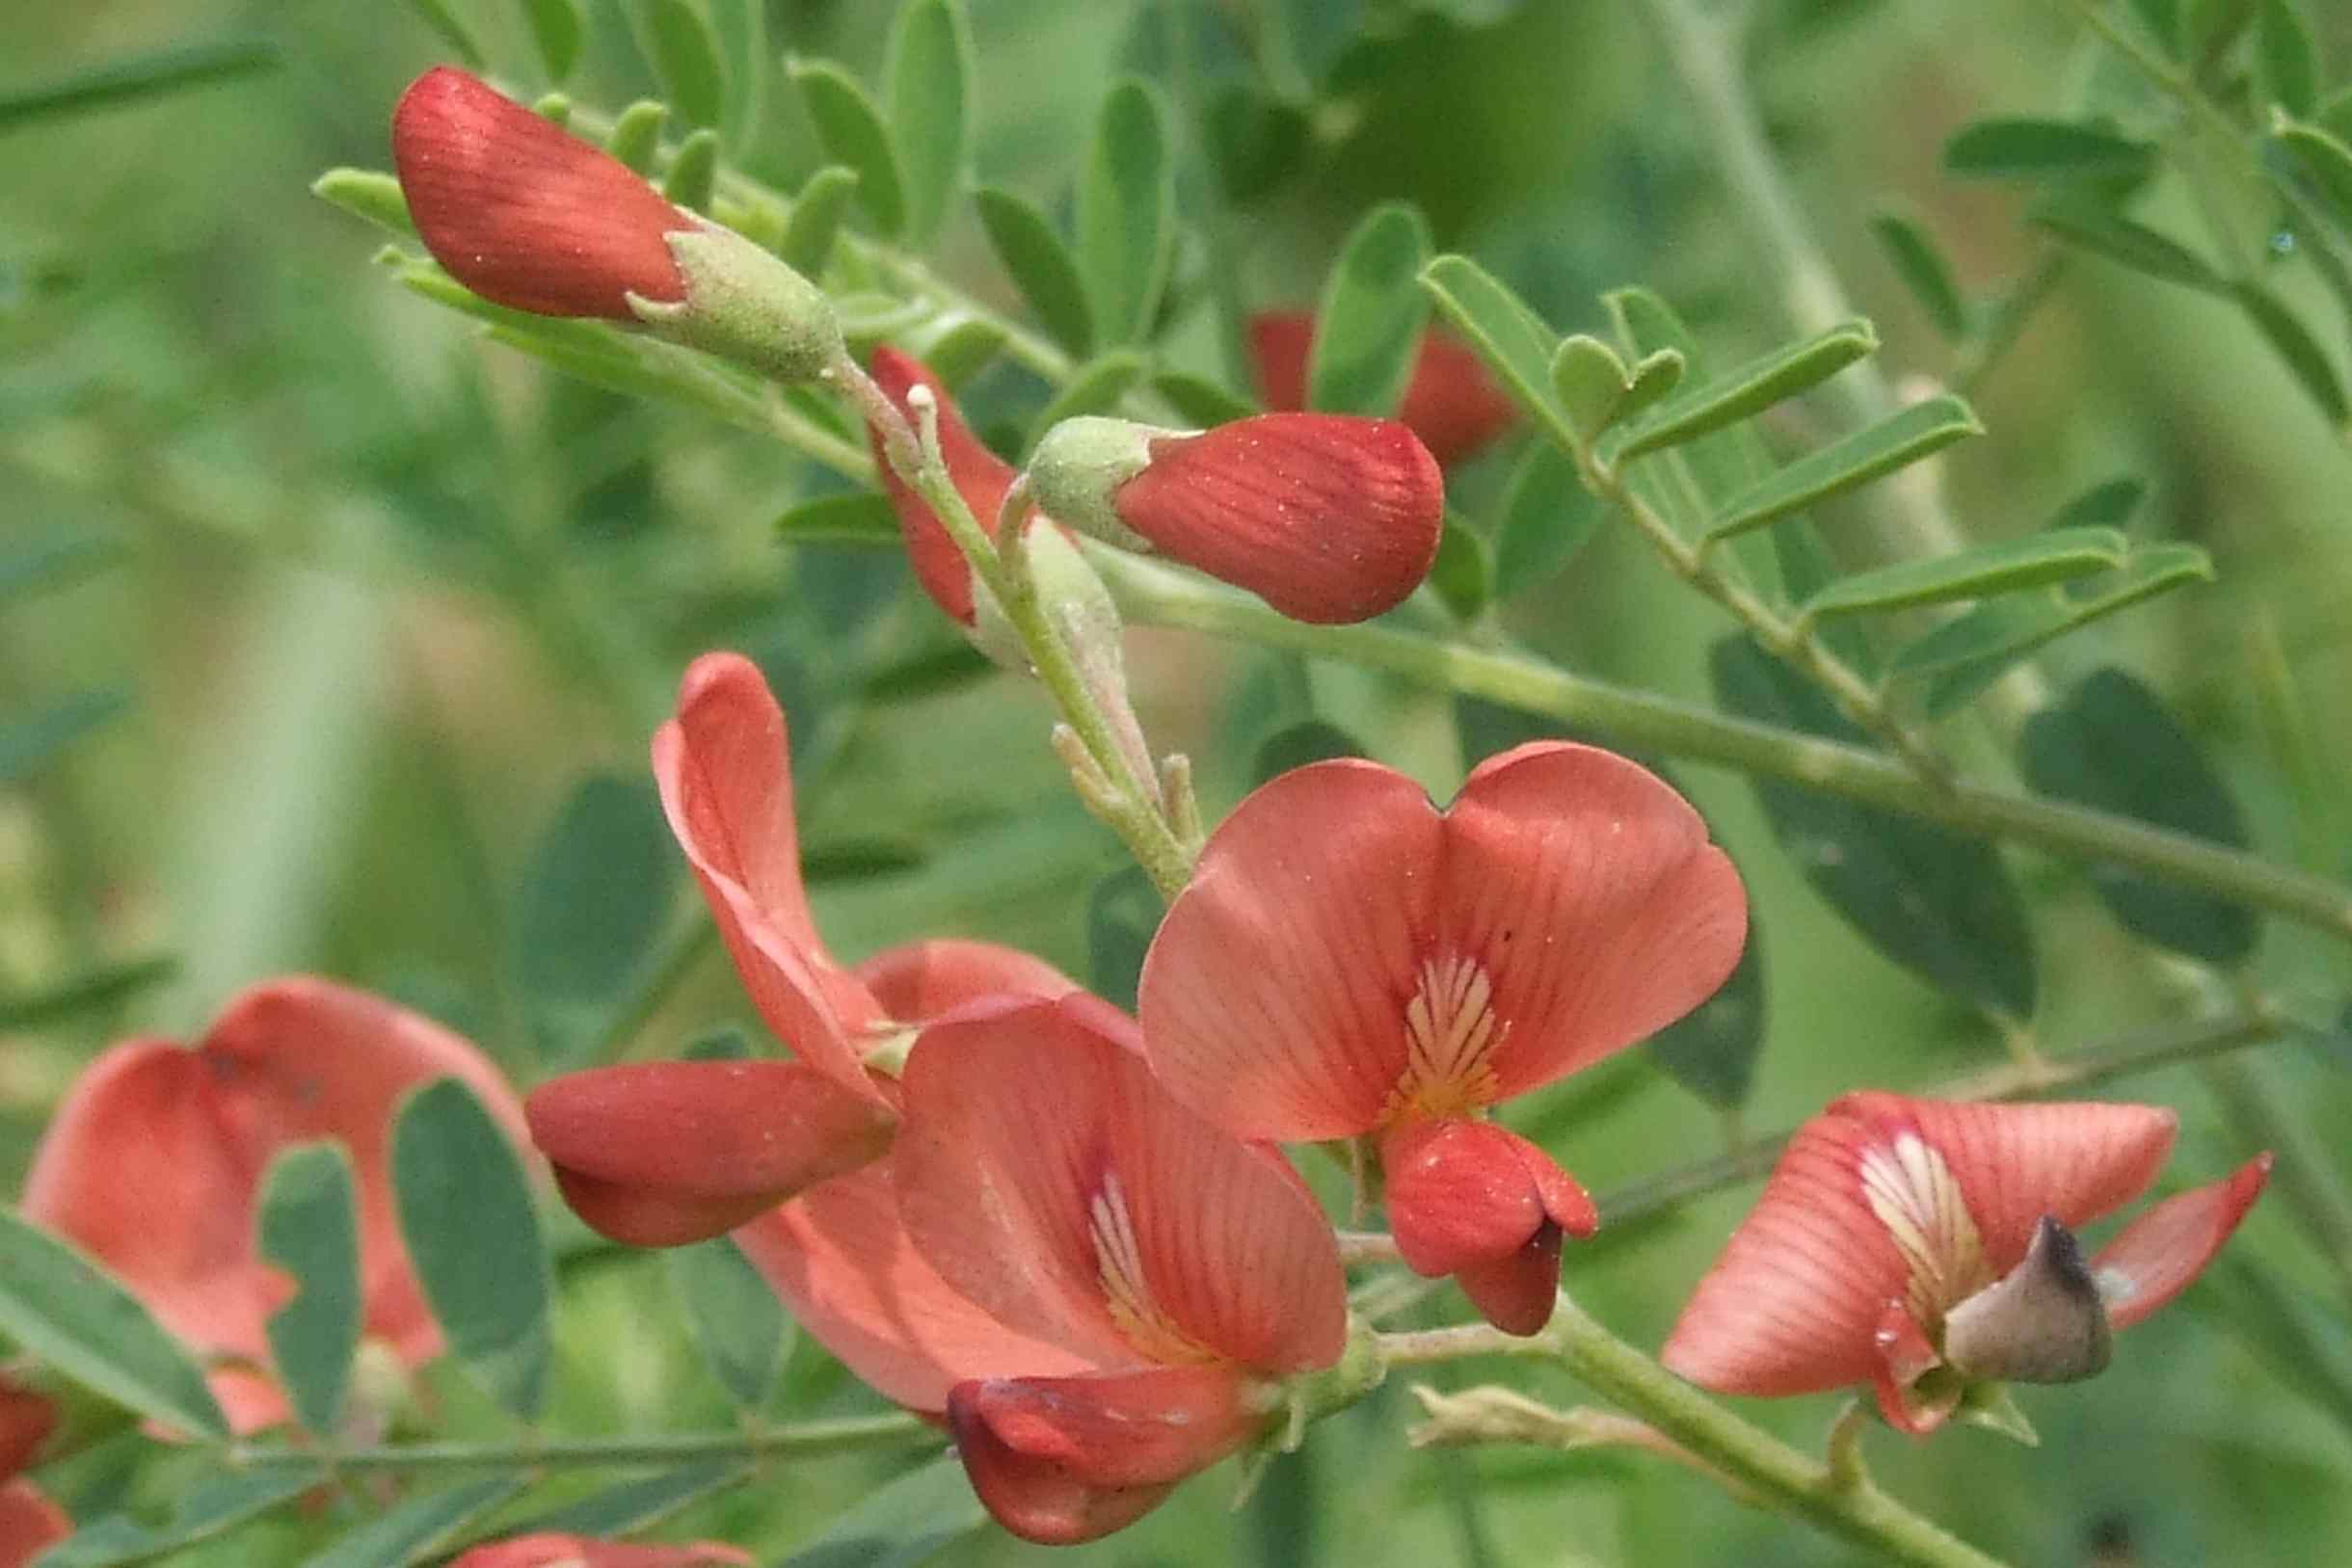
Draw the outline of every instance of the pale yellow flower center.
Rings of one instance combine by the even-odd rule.
[[[1154,1299],[1148,1283],[1134,1224],[1116,1172],[1107,1171],[1089,1205],[1091,1236],[1096,1256],[1099,1280],[1108,1297],[1110,1315],[1124,1336],[1145,1357],[1163,1364],[1184,1364],[1217,1360],[1216,1354],[1178,1327]]]
[[[1499,1098],[1499,1085],[1491,1060],[1510,1031],[1493,1010],[1493,985],[1483,966],[1461,955],[1424,960],[1415,992],[1406,1004],[1404,1020],[1407,1050],[1406,1069],[1382,1110],[1384,1124],[1402,1115],[1445,1116],[1465,1114]]]
[[[1954,1174],[1942,1155],[1912,1131],[1904,1129],[1888,1144],[1865,1148],[1858,1163],[1864,1197],[1905,1258],[1909,1276],[1907,1298],[1913,1320],[1932,1337],[1938,1331],[1944,1312],[1991,1281],[1981,1238]]]

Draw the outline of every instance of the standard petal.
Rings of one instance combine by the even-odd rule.
[[[1078,986],[1051,965],[1019,950],[990,943],[950,939],[935,939],[885,949],[857,966],[854,972],[889,1018],[906,1023],[922,1023],[983,997],[1010,995],[1053,998],[1078,990]]]
[[[1441,820],[1417,784],[1370,761],[1337,760],[1310,765],[1274,779],[1245,799],[1209,839],[1191,880],[1168,911],[1145,959],[1138,1005],[1152,1067],[1180,1100],[1241,1137],[1294,1141],[1350,1136],[1379,1125],[1407,1065],[1405,1008],[1418,981],[1419,947],[1435,920]]]
[[[2265,1152],[2224,1179],[2173,1196],[2137,1217],[2093,1258],[2092,1268],[2113,1327],[2120,1330],[2140,1321],[2172,1299],[2200,1274],[2234,1231],[2266,1183],[2275,1156]]]
[[[682,679],[677,716],[655,732],[653,765],[670,825],[696,874],[743,983],[766,1024],[799,1056],[847,1089],[881,1099],[858,1058],[853,1037],[880,1015],[862,986],[835,966],[815,934],[801,877],[786,720],[756,664],[735,653],[711,653],[697,659]]]
[[[1719,989],[1737,962],[1746,938],[1747,901],[1737,871],[1708,837],[1707,826],[1687,801],[1653,774],[1613,752],[1564,742],[1534,742],[1482,762],[1447,812],[1436,957],[1483,964],[1492,987],[1492,1011],[1503,1032],[1490,1056],[1497,1099],[1522,1094],[1592,1063],[1678,1019]]]
[[[567,1200],[585,1222],[614,1239],[635,1246],[676,1246],[724,1234],[816,1183],[877,1159],[888,1149],[896,1119],[886,1105],[842,1088],[805,1063],[762,1060],[628,1064],[559,1076],[533,1092],[525,1104],[533,1137],[554,1166]]]
[[[1210,1366],[1072,1377],[976,1381],[955,1387],[947,1412],[960,1456],[982,1502],[1009,1531],[1043,1544],[1068,1544],[1099,1537],[1132,1523],[1165,1496],[1165,1489],[1241,1448],[1265,1422],[1267,1413],[1249,1408],[1231,1369]]]
[[[1093,1369],[1096,1363],[1062,1346],[1010,1329],[947,1284],[917,1250],[901,1227],[886,1160],[826,1183],[734,1233],[738,1245],[783,1300],[795,1321],[877,1392],[911,1410],[944,1412],[951,1387],[969,1378],[1026,1375],[1058,1376]]]
[[[18,1479],[0,1484],[0,1568],[24,1568],[47,1548],[72,1534],[72,1526],[65,1511],[29,1480]]]
[[[870,369],[877,385],[913,421],[906,405],[907,392],[918,384],[931,389],[937,400],[939,440],[950,478],[982,530],[994,538],[1003,499],[1015,477],[1015,470],[982,444],[961,418],[951,395],[931,370],[914,358],[884,345],[874,350]],[[911,566],[924,590],[952,619],[969,627],[975,621],[973,578],[968,561],[927,503],[899,477],[889,462],[881,433],[869,425],[869,443],[883,488],[896,516]]]
[[[1064,999],[969,1009],[926,1029],[911,1052],[904,1079],[905,1121],[893,1160],[902,1217],[918,1244],[949,1282],[1010,1324],[1071,1343],[1109,1361],[1125,1348],[1138,1361],[1219,1359],[1270,1373],[1329,1365],[1345,1345],[1345,1285],[1330,1226],[1311,1201],[1257,1151],[1223,1133],[1168,1095],[1130,1046],[1124,1018],[1083,993]]]
[[[756,1560],[744,1550],[714,1541],[677,1544],[629,1544],[569,1534],[542,1532],[472,1547],[454,1559],[449,1568],[718,1568],[722,1565],[752,1565]]]

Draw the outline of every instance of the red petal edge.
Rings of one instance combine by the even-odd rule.
[[[2136,1324],[2172,1299],[2200,1274],[2232,1234],[2265,1186],[2276,1156],[2265,1151],[2223,1180],[2174,1195],[2136,1218],[2093,1259],[2093,1271],[2107,1307],[2111,1325],[2118,1330]]]

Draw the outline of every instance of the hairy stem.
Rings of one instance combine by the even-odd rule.
[[[555,1439],[533,1443],[443,1442],[320,1448],[233,1445],[226,1455],[231,1465],[248,1468],[324,1465],[344,1470],[619,1468],[665,1465],[687,1461],[742,1457],[811,1457],[943,1441],[938,1428],[906,1412],[805,1422],[762,1431],[735,1431],[609,1439]]]

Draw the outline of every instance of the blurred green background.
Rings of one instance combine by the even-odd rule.
[[[1120,856],[1059,784],[1035,690],[978,670],[890,553],[774,544],[774,518],[829,482],[757,438],[564,381],[392,284],[368,261],[379,238],[307,192],[328,165],[387,166],[386,117],[404,83],[447,51],[405,7],[103,0],[11,9],[0,92],[152,46],[258,37],[276,66],[150,101],[0,126],[0,550],[71,536],[105,541],[71,580],[0,600],[0,722],[91,692],[120,695],[123,710],[0,792],[0,1188],[13,1186],[45,1113],[84,1059],[124,1033],[192,1035],[241,983],[313,969],[393,993],[467,1030],[526,1084],[612,1038],[666,955],[690,966],[630,1048],[660,1055],[751,1014],[714,951],[678,945],[691,894],[651,804],[644,747],[688,657],[726,645],[762,656],[790,712],[820,926],[844,959],[924,933],[985,934],[1087,970],[1087,894]],[[2117,659],[2165,691],[2240,795],[2262,853],[2340,878],[2352,732],[2352,453],[2232,307],[2080,259],[1973,393],[1990,432],[1943,465],[1952,509],[1974,538],[2019,533],[2094,482],[2131,473],[2152,487],[2141,533],[2206,546],[2219,578],[2054,649],[2042,664],[2053,680]],[[1637,4],[1262,0],[1219,7],[1208,84],[1259,79],[1300,95],[1296,147],[1228,222],[1251,306],[1311,304],[1337,242],[1370,202],[1403,198],[1566,329],[1597,329],[1599,290],[1638,280],[1669,296],[1725,358],[1787,335],[1686,95]],[[1971,1430],[1867,1443],[1885,1488],[2019,1564],[2332,1563],[2352,1556],[2352,1431],[2252,1329],[2240,1295],[2208,1285],[2130,1336],[2096,1383],[2021,1393],[2040,1449]],[[2018,194],[1946,175],[1941,145],[1975,116],[2149,106],[2063,13],[2038,0],[1767,0],[1752,7],[1748,62],[1808,215],[1898,376],[1942,377],[1950,358],[1866,232],[1888,203],[1920,215],[1974,289],[2036,264]],[[1407,1451],[1403,1376],[1276,1464],[1238,1514],[1230,1466],[1074,1563],[1793,1564],[1852,1561],[1842,1549],[1643,1457]],[[1876,955],[1795,875],[1735,776],[1678,769],[1748,875],[1768,943],[1770,1030],[1746,1125],[1785,1127],[1850,1086],[1915,1087],[2004,1057],[1991,1029]],[[1214,811],[1237,798],[1256,742],[1280,719],[1321,714],[1445,794],[1465,766],[1444,700],[1364,675],[1151,631],[1132,639],[1143,717],[1158,742],[1198,757]],[[1104,86],[1125,66],[1174,83],[1155,7],[1073,0],[977,0],[979,175],[1052,203],[1065,189]],[[581,1248],[563,1263],[556,1427],[580,1433],[723,1427],[735,1418],[690,1346],[660,1260]],[[1703,650],[1725,627],[1630,540],[1606,531],[1570,572],[1510,598],[1509,626],[1574,669],[1704,701]],[[2185,1005],[2092,897],[2081,867],[2017,853],[2042,954],[2044,1044],[2088,1046]],[[1635,1054],[1512,1111],[1596,1189],[1717,1151],[1721,1120]],[[1753,1188],[1569,1258],[1569,1287],[1622,1334],[1654,1347]],[[680,1523],[781,1558],[889,1474],[877,1460],[779,1465]],[[2261,1068],[2352,1181],[2352,1049],[2298,1040],[2268,1049]],[[2272,1197],[2233,1245],[2344,1346],[2343,1289]],[[770,0],[770,45],[876,69],[889,6]],[[2115,1090],[2181,1108],[2178,1181],[2208,1180],[2252,1153],[2187,1069]],[[2274,924],[2255,975],[2292,1006],[2331,1015],[2345,981],[2341,952]],[[575,97],[609,109],[653,89],[618,0],[601,0]],[[819,160],[791,89],[774,72],[747,169],[790,188]],[[57,1487],[78,1510],[172,1496],[186,1475],[84,1464]],[[1183,262],[1170,354],[1217,374],[1202,250]],[[936,265],[987,301],[1017,310],[968,209],[951,219]],[[788,1372],[793,1415],[874,1407],[805,1342]],[[333,1518],[283,1520],[185,1561],[291,1561]],[[977,422],[1018,425],[1045,388],[998,369],[969,389]],[[471,5],[519,90],[535,90],[514,6]],[[1473,518],[1497,507],[1509,451],[1455,475],[1455,502]],[[1754,1417],[1810,1445],[1836,1408],[1829,1398],[1753,1407]],[[435,1429],[496,1434],[498,1422],[449,1378]],[[2317,6],[2324,59],[2352,63],[2352,12]],[[1995,780],[2008,766],[1982,731],[1958,725],[1952,744]],[[1007,1562],[1035,1553],[994,1535],[954,1547],[950,1560]],[[2328,303],[2289,258],[2274,286],[2320,321]],[[2161,185],[2143,212],[2194,231],[2188,195]],[[1564,1377],[1511,1368],[1538,1398],[1575,1400]]]

